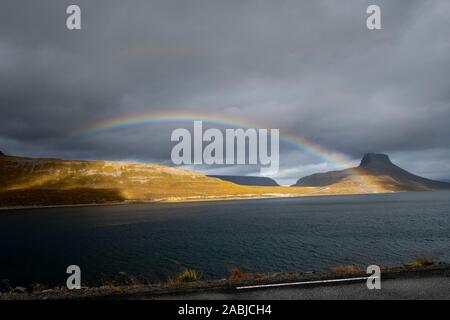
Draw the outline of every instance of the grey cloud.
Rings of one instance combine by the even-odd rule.
[[[89,136],[65,137],[68,132],[103,119],[151,112],[204,112],[238,117],[302,136],[328,148],[348,155],[356,161],[365,151],[387,152],[405,159],[411,154],[409,167],[418,173],[439,177],[430,167],[435,167],[437,156],[441,162],[449,161],[450,113],[450,3],[446,1],[378,0],[382,10],[383,31],[369,32],[365,27],[365,8],[374,1],[276,1],[138,0],[127,2],[115,0],[79,1],[41,1],[5,0],[0,14],[0,150],[23,155],[97,159],[130,160],[168,163],[170,152],[170,131],[175,125],[127,128]],[[334,169],[334,164],[282,145],[280,180],[290,182],[289,175],[301,176],[319,168]],[[82,7],[82,31],[69,32],[65,28],[65,8],[74,2]],[[217,168],[218,172],[250,174],[258,172],[257,168]],[[444,150],[438,153],[428,150]]]

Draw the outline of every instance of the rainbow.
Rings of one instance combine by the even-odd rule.
[[[246,128],[269,128],[268,126],[259,124],[236,117],[203,113],[169,113],[159,113],[141,114],[112,118],[90,124],[90,125],[82,127],[68,133],[67,137],[87,136],[94,135],[109,131],[131,127],[142,125],[152,125],[165,123],[188,122],[192,122],[196,120],[200,120],[206,123],[224,126]],[[349,168],[352,159],[338,152],[326,148],[299,135],[286,132],[280,131],[280,142],[296,149],[301,150],[323,161],[333,164],[342,169]],[[358,184],[365,187],[367,191],[371,191],[361,179],[354,175],[354,178]]]

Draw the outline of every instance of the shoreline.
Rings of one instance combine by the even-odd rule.
[[[169,204],[180,203],[215,202],[222,201],[245,200],[281,199],[299,198],[333,197],[359,195],[359,196],[370,195],[375,195],[392,194],[403,193],[406,191],[397,191],[393,192],[365,193],[332,193],[328,194],[314,193],[302,195],[298,194],[280,194],[280,196],[274,195],[266,195],[268,196],[260,195],[236,196],[224,197],[226,196],[197,198],[193,197],[189,198],[184,198],[177,200],[171,200],[171,198],[167,198],[150,200],[129,200],[114,202],[96,203],[74,204],[50,205],[36,205],[24,206],[0,207],[0,211],[8,211],[17,210],[34,209],[57,208],[95,207],[112,206],[143,204],[152,204],[165,203]],[[424,191],[415,191],[418,192],[426,192]]]

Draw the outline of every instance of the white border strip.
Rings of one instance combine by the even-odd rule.
[[[260,285],[246,286],[236,287],[237,290],[249,289],[266,288],[274,287],[295,286],[299,285],[316,284],[331,283],[346,282],[364,280],[366,280],[370,278],[374,279],[375,278],[380,278],[378,277],[356,277],[358,278],[354,278],[334,279],[328,280],[308,281],[304,282],[282,283],[274,284]]]

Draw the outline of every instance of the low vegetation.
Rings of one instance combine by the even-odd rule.
[[[101,287],[101,288],[109,290],[114,293],[122,293],[123,291],[123,287],[119,285],[113,281],[106,281]]]
[[[331,270],[330,271],[334,273],[358,273],[362,271],[357,265],[353,264],[350,264],[346,265],[342,265],[331,268]]]
[[[238,268],[236,267],[234,267],[229,270],[229,274],[228,279],[231,281],[235,281],[242,280],[246,275],[245,273]]]
[[[228,281],[233,282],[244,281],[249,280],[253,280],[258,277],[258,274],[246,272],[243,271],[237,267],[233,267],[229,269]]]
[[[199,273],[194,270],[190,269],[185,269],[177,275],[175,277],[169,278],[168,283],[171,284],[180,284],[187,283],[196,282],[200,280],[200,276]]]
[[[419,268],[433,265],[434,263],[435,262],[431,259],[426,257],[421,257],[423,258],[419,258],[412,262],[413,263],[406,264],[407,267],[414,268]]]

